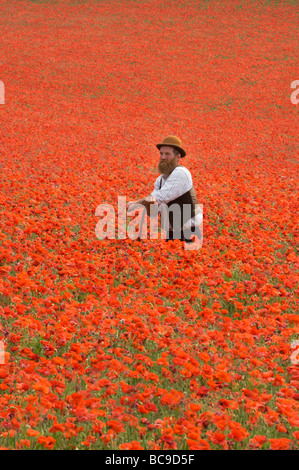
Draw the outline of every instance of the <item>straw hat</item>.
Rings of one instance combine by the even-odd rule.
[[[181,141],[178,137],[171,135],[164,138],[163,142],[156,145],[156,147],[160,150],[161,147],[164,146],[169,146],[177,148],[180,151],[181,157],[185,157],[186,156],[186,152],[185,151],[181,146]]]

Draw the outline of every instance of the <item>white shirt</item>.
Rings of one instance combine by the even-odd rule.
[[[191,189],[193,185],[191,173],[187,168],[182,166],[177,166],[172,172],[169,176],[165,178],[164,175],[160,175],[155,182],[154,189],[151,195],[155,197],[159,205],[166,204],[179,197]],[[195,208],[195,217],[187,221],[183,227],[187,229],[193,226],[197,226],[201,223],[202,219],[202,215],[199,205]],[[162,179],[161,189],[159,189],[161,180]]]

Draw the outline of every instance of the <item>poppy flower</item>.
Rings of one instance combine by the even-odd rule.
[[[289,89],[293,99],[286,106],[285,91],[294,72],[295,53],[289,42],[298,38],[291,2],[259,7],[259,18],[246,1],[239,10],[232,2],[210,2],[209,8],[199,10],[196,2],[162,2],[158,0],[145,10],[126,1],[115,3],[111,11],[101,2],[90,2],[87,10],[61,3],[58,17],[50,1],[46,10],[32,10],[32,21],[25,24],[26,2],[4,2],[0,23],[5,67],[1,69],[0,84],[1,127],[0,254],[0,408],[2,448],[40,448],[137,449],[231,449],[298,448],[299,404],[298,325],[297,176],[296,128],[293,124],[297,89]],[[129,238],[130,216],[125,209],[127,203],[153,192],[160,152],[155,153],[160,131],[180,135],[188,154],[181,162],[190,172],[199,204],[203,205],[205,239],[189,245],[179,240],[167,242],[159,225],[151,227],[147,215],[146,239],[136,240]],[[209,92],[217,69],[221,83],[221,96]],[[265,93],[265,76],[275,92],[275,104],[269,106],[269,93]],[[61,34],[62,19],[70,12],[73,20]],[[99,217],[106,226],[106,239],[99,239]],[[276,26],[279,17],[279,28],[271,35],[266,27],[271,19]],[[241,55],[235,34],[247,34],[243,42]],[[208,55],[198,31],[209,41]],[[21,61],[15,51],[20,50],[21,34],[29,40],[22,41]],[[77,35],[84,18],[84,34]],[[161,74],[161,57],[167,57]],[[8,93],[4,102],[4,85]],[[150,237],[151,228],[157,237]]]
[[[56,441],[53,437],[49,436],[38,436],[37,441],[37,443],[41,444],[44,447],[49,450],[51,450],[54,448]]]
[[[289,450],[292,440],[287,438],[269,438],[269,439],[271,450]]]

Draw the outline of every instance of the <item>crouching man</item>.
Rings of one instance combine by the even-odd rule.
[[[191,173],[188,169],[179,163],[181,158],[186,157],[186,152],[181,146],[181,142],[179,138],[175,136],[168,136],[160,143],[156,145],[160,152],[160,157],[158,165],[158,169],[160,176],[156,179],[153,191],[150,196],[134,201],[127,202],[127,211],[134,210],[135,206],[140,204],[144,205],[149,216],[154,217],[161,211],[161,227],[166,230],[166,241],[177,239],[188,243],[192,243],[192,236],[196,235],[200,241],[202,235],[198,227],[202,220],[202,213],[197,201],[196,194],[193,185]]]

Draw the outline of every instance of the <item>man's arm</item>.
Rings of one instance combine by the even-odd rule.
[[[155,204],[157,203],[156,198],[150,195],[144,198],[140,199],[136,201],[129,201],[127,204],[127,210],[130,211],[136,210],[138,207],[138,206],[142,205],[145,206],[148,212],[151,204]]]
[[[155,205],[156,201],[155,199],[154,202],[149,199],[152,195],[153,197],[153,193],[151,193],[151,195],[147,197],[134,201],[129,201],[127,204],[127,210],[132,211],[130,210],[137,209],[137,206],[141,204],[146,206],[149,214],[149,212],[150,204],[154,203]],[[160,175],[156,180],[154,184],[154,190],[156,190],[159,188],[159,184],[160,180],[162,177],[162,175]]]

